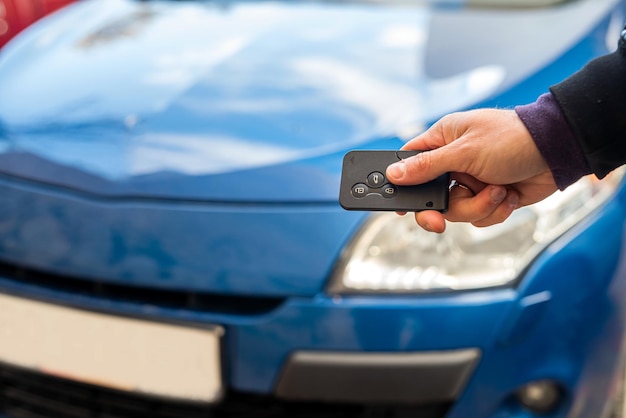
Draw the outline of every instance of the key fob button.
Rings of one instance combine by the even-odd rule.
[[[366,196],[368,192],[368,188],[365,184],[359,183],[355,184],[352,188],[352,195],[357,198],[362,198]]]
[[[375,188],[380,188],[384,183],[385,185],[385,178],[383,174],[379,172],[372,172],[367,178],[367,182],[370,187]]]
[[[392,184],[388,183],[383,186],[382,191],[382,196],[387,198],[391,198],[396,196],[398,191],[396,186]]]

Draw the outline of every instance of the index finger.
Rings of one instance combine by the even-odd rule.
[[[448,172],[457,171],[455,165],[456,159],[450,157],[443,148],[422,152],[417,154],[403,159],[388,166],[386,170],[386,176],[393,184],[402,185],[413,185],[425,183],[434,179]]]

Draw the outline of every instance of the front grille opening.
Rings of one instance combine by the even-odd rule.
[[[209,417],[206,406],[156,400],[89,385],[8,366],[0,365],[0,415],[4,414],[10,418],[143,418],[152,417],[156,418]]]
[[[98,280],[78,278],[46,272],[22,266],[0,262],[0,276],[12,280],[46,289],[97,298],[159,307],[201,312],[208,312],[220,314],[247,315],[260,315],[268,313],[279,307],[286,299],[278,297],[231,295],[225,294],[193,292],[166,289],[150,288],[104,282]]]
[[[444,418],[451,405],[447,403],[427,405],[405,406],[362,405],[326,403],[284,401],[268,396],[229,392],[221,403],[213,406],[209,405],[178,402],[112,390],[0,364],[0,414],[12,418],[321,418]]]

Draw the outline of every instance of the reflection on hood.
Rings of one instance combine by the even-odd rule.
[[[6,152],[31,154],[60,166],[114,182],[127,183],[153,176],[211,176],[283,166],[302,167],[305,161],[316,160],[394,137],[403,129],[415,133],[442,111],[476,101],[494,90],[502,78],[502,70],[495,67],[482,67],[443,79],[431,80],[424,74],[422,57],[426,46],[431,15],[427,7],[404,5],[244,2],[223,9],[210,2],[136,2],[128,0],[98,0],[78,3],[56,20],[50,19],[0,62],[0,117],[8,128],[3,138]],[[22,176],[43,178],[43,173],[21,171]],[[337,168],[327,175],[336,180]]]

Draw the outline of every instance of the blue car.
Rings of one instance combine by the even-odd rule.
[[[626,295],[626,191],[620,170],[602,181],[589,177],[536,205],[518,210],[505,223],[486,228],[451,223],[441,236],[420,230],[411,216],[342,209],[338,202],[342,157],[352,149],[396,149],[447,112],[486,106],[508,107],[528,103],[596,56],[614,49],[625,18],[626,0],[480,0],[192,1],[82,0],[37,22],[0,50],[0,417],[237,417],[606,418],[616,410],[622,389]]]

